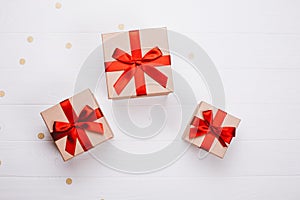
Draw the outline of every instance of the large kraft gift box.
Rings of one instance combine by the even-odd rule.
[[[221,158],[223,158],[233,137],[235,137],[236,128],[237,128],[241,120],[207,103],[202,101],[197,107],[190,122],[185,130],[183,135],[183,139],[202,149],[203,149]]]
[[[82,153],[107,140],[112,138],[113,136],[111,129],[101,111],[98,104],[95,99],[94,96],[89,89],[81,92],[70,98],[65,100],[58,104],[42,112],[41,115],[56,145],[65,162],[77,155]]]
[[[167,29],[165,28],[150,28],[152,29],[147,29],[119,32],[102,34],[102,38],[104,57],[104,63],[105,67],[108,96],[110,99],[121,98],[126,98],[144,96],[165,95],[174,91],[171,65],[171,61],[168,42]]]

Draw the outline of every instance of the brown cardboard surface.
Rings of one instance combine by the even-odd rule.
[[[146,74],[145,75],[145,79],[147,95],[137,96],[133,77],[128,84],[120,94],[120,95],[117,94],[113,86],[114,84],[123,72],[124,71],[106,72],[106,79],[108,94],[108,98],[112,99],[119,98],[141,97],[150,96],[161,95],[165,95],[170,93],[174,91],[173,79],[172,74],[172,68],[169,66],[160,66],[155,68],[168,77],[168,80],[166,88],[163,87]],[[158,46],[164,55],[170,55],[168,41],[167,32],[166,28],[153,28],[151,29],[145,29],[139,30],[140,34],[140,38],[141,48],[144,56],[148,51],[154,47]],[[103,47],[104,57],[104,62],[115,61],[112,56],[116,48],[121,49],[131,55],[130,43],[129,36],[129,31],[125,32],[121,32],[102,34]]]
[[[217,111],[219,109],[207,103],[202,101],[196,108],[190,121],[185,130],[183,135],[183,139],[197,146],[198,147],[200,147],[204,139],[205,135],[192,139],[189,138],[189,131],[191,126],[190,124],[195,115],[196,116],[202,119],[203,119],[202,112],[208,110],[212,110],[214,115]],[[221,158],[223,158],[227,150],[227,148],[222,146],[219,141],[216,138],[209,151],[211,153]],[[237,128],[241,120],[232,115],[231,115],[227,113],[227,114],[222,124],[222,127],[228,126],[235,127]]]
[[[99,106],[94,97],[94,96],[89,89],[87,89],[75,95],[69,99],[75,111],[78,115],[85,106],[88,105],[94,109],[98,108]],[[50,108],[40,113],[50,133],[53,131],[53,125],[54,121],[68,122],[68,121],[59,103]],[[103,124],[104,134],[100,134],[89,131],[85,131],[93,146],[95,146],[113,137],[113,134],[109,125],[106,120],[104,116],[101,118],[94,121]],[[72,155],[65,151],[65,147],[67,135],[59,140],[55,141],[55,143],[62,156],[65,161],[73,157]],[[75,156],[84,152],[80,144],[77,140],[76,148],[74,157]]]

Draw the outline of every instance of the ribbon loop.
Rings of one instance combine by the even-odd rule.
[[[134,63],[130,55],[124,51],[118,48],[116,48],[112,56],[112,57],[120,62],[122,62],[128,64],[132,64]]]
[[[161,51],[158,47],[155,47],[153,48],[146,53],[142,59],[145,62],[150,62],[157,59],[163,55]]]

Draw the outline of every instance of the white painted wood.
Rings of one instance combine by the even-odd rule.
[[[199,33],[189,32],[184,33],[204,48],[212,59],[219,69],[297,69],[300,65],[299,60],[300,42],[300,34],[284,34],[242,33]],[[0,50],[7,52],[7,56],[1,58],[0,63],[0,70],[15,69],[19,70],[20,68],[18,61],[20,57],[25,57],[27,61],[25,66],[21,68],[32,70],[45,69],[55,69],[59,68],[68,69],[79,69],[87,57],[101,42],[100,31],[95,33],[38,33],[34,32],[18,33],[1,33],[0,44],[1,42]],[[32,43],[26,43],[27,36],[31,36],[35,39]],[[64,48],[67,42],[72,42],[72,48],[68,49]],[[15,45],[19,47],[16,49],[10,47]],[[65,59],[56,59],[61,57],[63,54]]]
[[[298,104],[300,100],[300,96],[296,95],[300,90],[297,86],[299,81],[300,74],[300,70],[264,70],[235,70],[221,70],[219,71],[222,78],[226,96],[228,103],[266,103],[273,104],[275,103]],[[6,97],[1,99],[0,104],[3,105],[19,104],[32,105],[49,105],[54,104],[73,94],[74,86],[79,70],[59,70],[59,73],[55,70],[42,69],[38,70],[9,70],[1,71],[0,78],[1,87],[5,88],[6,92]],[[191,74],[186,70],[181,72],[193,79],[199,78],[197,74],[193,73]],[[105,84],[105,79],[102,78],[101,83]],[[38,83],[39,87],[35,87]],[[38,76],[33,75],[38,73]],[[105,85],[102,89],[105,90]],[[53,81],[54,77],[56,81]]]
[[[234,200],[245,199],[285,199],[290,200],[297,199],[300,194],[297,186],[300,184],[299,177],[264,177],[245,177],[239,178],[233,177],[217,178],[166,178],[162,177],[148,178],[133,177],[129,178],[117,178],[113,177],[93,178],[89,177],[81,178],[73,178],[72,185],[65,185],[65,177],[43,177],[37,178],[33,177],[23,178],[0,178],[0,183],[2,187],[0,189],[3,199],[12,200],[21,198],[26,199],[44,199],[49,200],[58,198],[63,199],[126,199],[130,200],[149,199],[190,199],[192,200],[202,198],[220,199],[229,197]],[[13,192],[11,188],[15,188],[18,192],[12,196],[8,194]]]
[[[165,169],[151,174],[141,175],[141,177],[162,177],[225,177],[258,176],[291,176],[300,174],[299,161],[299,145],[300,141],[290,140],[269,140],[267,141],[235,141],[228,150],[227,154],[223,160],[211,155],[202,160],[197,159],[198,149],[192,146],[189,149],[176,163]],[[0,156],[3,161],[0,173],[1,176],[39,176],[74,176],[87,177],[126,176],[137,176],[135,175],[129,175],[114,171],[104,166],[95,159],[88,153],[76,157],[68,162],[64,163],[61,158],[53,142],[47,141],[27,142],[19,141],[15,142],[11,141],[9,142],[1,142],[0,150]],[[140,142],[130,142],[122,141],[128,146],[134,146]],[[154,145],[158,145],[167,141],[157,141]],[[110,143],[114,144],[116,143],[113,139]],[[92,154],[96,151],[91,150]],[[101,144],[97,148],[101,148]],[[141,152],[144,149],[140,148]]]
[[[131,28],[166,26],[173,30],[189,32],[217,32],[280,33],[300,33],[299,23],[296,18],[300,16],[298,11],[299,1],[271,0],[266,0],[262,1],[258,0],[244,2],[235,0],[223,1],[215,1],[207,2],[203,0],[198,1],[190,0],[183,2],[179,1],[170,3],[166,1],[155,0],[150,3],[137,1],[129,2],[118,0],[110,1],[105,3],[95,0],[80,1],[66,0],[62,2],[62,8],[58,10],[54,8],[56,1],[50,0],[38,3],[34,0],[23,1],[17,0],[6,3],[6,6],[1,6],[1,32],[95,32],[104,31],[109,32],[121,23]]]
[[[220,1],[188,0],[183,2],[177,1],[130,1],[118,0],[106,1],[88,0],[84,1],[74,0],[46,0],[42,1],[28,0],[0,0],[0,91],[5,91],[5,96],[0,98],[0,199],[109,199],[275,199],[299,199],[300,151],[299,121],[300,103],[299,89],[300,79],[300,34],[299,11],[300,1],[290,0],[236,0]],[[180,159],[170,166],[154,173],[135,175],[115,171],[97,162],[88,152],[64,164],[38,113],[43,110],[73,94],[76,78],[83,63],[93,50],[101,44],[100,33],[118,31],[118,24],[124,24],[125,30],[130,29],[164,26],[188,36],[204,48],[217,66],[224,85],[226,97],[226,110],[242,119],[241,124],[224,160],[211,156],[201,160],[197,159],[198,149],[191,147]],[[175,131],[177,127],[172,127],[164,137],[155,137],[148,141],[135,140],[118,134],[111,143],[131,151],[148,151],[165,146],[173,140],[171,129]],[[191,70],[176,66],[181,73],[191,79],[196,76]],[[104,108],[113,130],[119,130],[114,123],[110,109]],[[66,185],[65,180],[68,176],[73,179],[73,185]],[[42,141],[36,137],[39,132],[45,133],[45,137]],[[25,66],[18,63],[21,57],[26,60]],[[54,8],[57,1],[63,6],[59,9]],[[71,50],[64,47],[69,41],[72,45]],[[28,35],[34,38],[32,43],[27,42]],[[106,101],[100,98],[100,104],[108,105]],[[149,106],[141,104],[139,108],[144,109]]]
[[[47,69],[52,70],[62,69],[71,70],[78,70],[82,65],[82,64],[89,54],[91,52],[101,43],[100,33],[80,33],[82,34],[74,33],[1,33],[0,44],[1,42],[0,51],[6,52],[7,56],[3,57],[0,62],[0,70],[43,70]],[[24,66],[19,64],[19,58],[25,58],[26,62]],[[26,39],[30,36],[34,38],[32,43],[28,43]],[[71,49],[64,48],[68,42],[72,44]],[[18,46],[18,48],[9,48],[12,46]]]

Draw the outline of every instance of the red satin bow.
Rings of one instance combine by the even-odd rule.
[[[146,95],[146,87],[144,73],[145,73],[165,88],[166,88],[168,77],[154,67],[162,66],[166,66],[171,64],[170,57],[169,55],[163,55],[161,51],[158,47],[154,47],[149,51],[142,57],[142,53],[140,43],[139,31],[131,31],[129,32],[131,51],[132,56],[120,49],[116,48],[112,56],[116,61],[109,62],[105,62],[106,72],[120,71],[124,71],[118,79],[113,86],[117,94],[119,95],[127,85],[134,76],[136,91],[137,96]]]
[[[212,110],[206,110],[208,111],[203,111],[202,113],[204,120],[199,118],[195,116],[191,124],[193,126],[190,130],[189,138],[194,138],[199,137],[205,135],[205,137],[200,147],[208,151],[212,145],[213,142],[216,137],[220,143],[221,143],[223,147],[227,147],[227,144],[231,144],[230,143],[233,137],[235,137],[235,127],[221,127],[221,123],[222,124],[224,119],[227,114],[223,111],[219,110],[218,111],[214,119],[213,118],[213,114]]]
[[[86,105],[80,113],[78,117],[76,114],[69,100],[66,100],[62,102],[61,101],[60,105],[66,116],[69,122],[65,122],[55,121],[53,125],[53,131],[51,134],[54,140],[55,141],[67,136],[65,151],[69,153],[74,156],[76,147],[76,144],[77,138],[85,152],[93,147],[85,131],[86,130],[102,134],[104,133],[103,126],[102,124],[94,121],[102,117],[103,116],[99,108],[93,110],[90,106]]]

